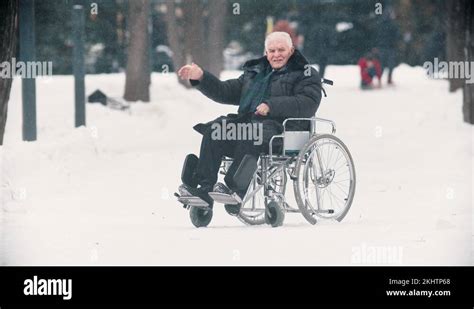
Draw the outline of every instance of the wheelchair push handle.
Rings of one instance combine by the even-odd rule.
[[[332,85],[330,86],[334,85],[334,82],[333,81],[328,79],[322,78],[321,81],[321,83],[329,85]]]

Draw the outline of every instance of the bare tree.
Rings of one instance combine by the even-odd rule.
[[[225,41],[225,21],[227,10],[227,1],[217,0],[209,0],[208,3],[209,7],[208,36],[209,41],[208,44],[208,50],[209,62],[208,71],[217,76],[218,76],[223,69],[224,65],[223,53]]]
[[[181,24],[177,17],[177,13],[180,8],[176,7],[175,0],[166,0],[167,7],[166,12],[167,30],[167,34],[168,42],[173,53],[173,63],[176,71],[178,69],[186,63],[185,53],[182,42],[183,42],[183,29]],[[189,84],[182,80],[178,79],[179,82],[185,86],[189,87]]]
[[[150,4],[149,0],[136,0],[128,2],[129,8],[129,13],[128,20],[130,39],[128,49],[128,57],[126,71],[126,79],[124,99],[128,101],[135,101],[140,100],[144,102],[149,102],[150,98],[149,91],[150,81],[149,56],[149,51],[148,24],[149,20]]]
[[[474,51],[474,25],[473,20],[474,10],[474,6],[470,0],[453,0],[448,2],[447,1],[448,9],[447,43],[446,44],[448,61],[462,62],[469,65],[464,69],[469,71],[471,61],[473,61]],[[474,125],[474,85],[467,83],[462,75],[458,78],[453,78],[449,80],[451,93],[461,88],[463,89],[463,120]]]
[[[4,0],[0,2],[0,63],[6,61],[10,62],[15,55],[16,51],[17,29],[17,24],[18,0]],[[8,104],[12,82],[12,78],[8,78],[0,77],[0,145],[3,145],[3,140],[7,118]]]
[[[465,40],[465,20],[463,17],[463,11],[465,8],[465,4],[466,0],[454,0],[450,1],[446,1],[448,17],[447,32],[446,45],[447,61],[464,61],[464,51],[463,51]],[[449,91],[453,92],[459,89],[463,88],[464,80],[460,78],[449,78]]]
[[[470,64],[474,59],[474,6],[472,1],[465,1],[465,8],[464,15],[466,27],[464,32],[465,34],[465,59],[469,67],[471,67]],[[463,90],[463,117],[464,121],[474,125],[474,84],[470,84],[465,82]],[[474,72],[469,72],[473,74]]]
[[[223,68],[223,58],[222,54],[224,47],[225,21],[227,6],[227,1],[221,0],[210,0],[206,2],[194,0],[183,0],[182,6],[177,6],[176,0],[167,0],[167,34],[169,43],[173,53],[173,61],[176,69],[187,63],[194,62],[218,77]],[[179,81],[186,86],[190,86],[185,82]]]

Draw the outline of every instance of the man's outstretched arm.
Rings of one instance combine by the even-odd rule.
[[[194,64],[183,66],[178,72],[179,77],[182,79],[186,79],[190,80],[191,85],[195,87],[208,97],[213,100],[220,103],[226,104],[239,105],[242,86],[243,75],[236,79],[232,79],[225,81],[221,81],[216,77],[210,73],[201,69],[199,66],[193,63]]]

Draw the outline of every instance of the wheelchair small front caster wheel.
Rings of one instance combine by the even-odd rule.
[[[210,208],[203,208],[199,207],[191,206],[190,211],[190,217],[192,224],[196,227],[206,227],[211,222],[213,214],[213,210]]]
[[[267,206],[267,208],[265,212],[265,222],[273,227],[278,227],[282,225],[285,218],[285,213],[283,209],[278,202],[274,201],[271,201]]]
[[[241,204],[225,204],[224,206],[227,213],[232,216],[238,216],[240,212],[241,206]]]

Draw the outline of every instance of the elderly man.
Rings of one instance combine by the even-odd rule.
[[[251,155],[257,158],[260,154],[268,152],[269,142],[273,135],[281,133],[283,129],[282,122],[288,117],[312,117],[318,108],[321,98],[321,80],[317,71],[310,66],[302,54],[294,48],[290,36],[285,32],[273,32],[266,37],[265,44],[265,56],[246,62],[243,67],[244,72],[239,78],[222,81],[193,63],[182,67],[178,72],[179,78],[190,80],[191,84],[212,100],[224,104],[239,105],[238,113],[219,118],[206,124],[200,124],[194,127],[199,132],[203,134],[199,158],[194,175],[198,187],[186,186],[191,195],[198,196],[212,207],[212,200],[207,193],[212,191],[217,179],[222,156],[228,156],[234,158],[234,162],[228,171],[225,180],[228,187],[242,198],[245,193],[245,189],[236,187],[232,180],[235,173],[245,155]],[[214,133],[215,125],[225,123],[247,123],[258,124],[257,128],[262,129],[262,143],[256,143],[249,138],[232,140],[217,139]],[[303,130],[307,123],[296,123],[293,130]]]

